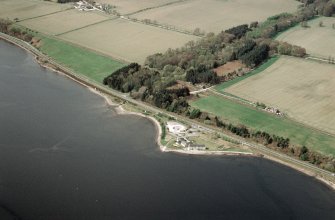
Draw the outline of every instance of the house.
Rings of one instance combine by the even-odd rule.
[[[206,146],[203,144],[195,144],[189,143],[191,144],[188,144],[187,150],[191,151],[192,150],[202,151],[206,150]]]
[[[190,142],[190,141],[185,138],[181,137],[177,137],[177,141],[176,142],[177,144],[182,146],[183,148],[187,148],[189,146]]]

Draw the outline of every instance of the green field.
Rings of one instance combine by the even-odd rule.
[[[40,48],[41,51],[46,54],[57,62],[73,70],[77,73],[82,74],[100,83],[102,83],[103,78],[125,65],[123,63],[116,61],[111,58],[89,51],[89,50],[72,45],[63,41],[45,37],[42,40],[42,44]]]
[[[244,75],[245,76],[238,77],[234,79],[223,83],[215,87],[215,90],[219,91],[217,92],[222,92],[227,88],[247,78],[257,74],[263,71],[273,64],[274,63],[279,59],[279,56],[274,56],[268,60],[260,66],[254,70],[249,73]]]
[[[242,124],[254,130],[258,130],[265,131],[269,133],[289,138],[293,144],[303,145],[327,155],[335,155],[335,137],[317,131],[285,118],[280,118],[270,114],[223,98],[216,96],[208,96],[210,97],[201,98],[191,103],[192,106],[221,117],[224,121],[236,124]]]

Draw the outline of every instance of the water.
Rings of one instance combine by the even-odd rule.
[[[0,40],[0,208],[1,219],[147,219],[335,219],[335,193],[323,184],[312,178],[281,165],[264,159],[243,157],[191,156],[160,152],[155,142],[156,133],[153,125],[149,120],[134,116],[122,116],[115,114],[114,110],[106,105],[103,99],[67,78],[40,67],[28,53]]]

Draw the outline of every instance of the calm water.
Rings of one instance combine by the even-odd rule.
[[[154,141],[156,135],[154,127],[149,120],[133,116],[120,116],[115,114],[112,108],[107,107],[103,99],[93,94],[87,89],[60,75],[53,73],[38,66],[31,55],[0,40],[0,213],[1,219],[159,219],[335,219],[335,193],[326,186],[311,178],[286,167],[264,159],[233,157],[209,157],[180,155],[172,153],[161,153]]]

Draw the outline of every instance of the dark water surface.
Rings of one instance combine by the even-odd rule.
[[[155,143],[156,132],[153,125],[149,120],[133,116],[120,116],[115,114],[112,108],[107,107],[103,99],[65,77],[41,68],[28,53],[0,40],[0,215],[1,219],[107,219],[335,219],[335,193],[327,187],[314,179],[279,164],[267,160],[255,158],[190,156],[171,153],[161,153]]]

